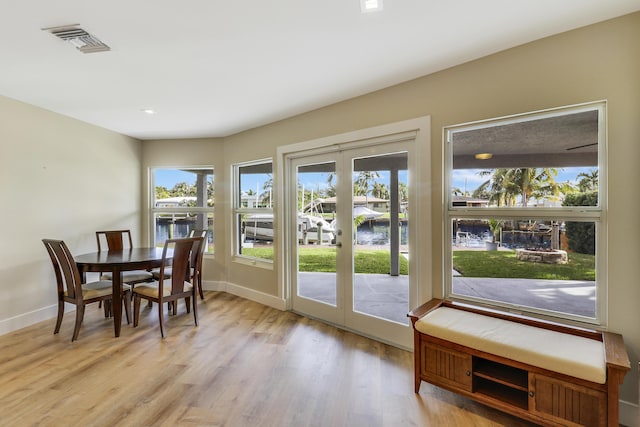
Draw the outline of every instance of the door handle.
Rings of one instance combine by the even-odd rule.
[[[341,242],[337,242],[336,245],[337,248],[342,248],[342,244]]]

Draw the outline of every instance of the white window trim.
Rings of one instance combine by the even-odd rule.
[[[277,187],[276,200],[283,201],[277,209],[284,211],[281,227],[278,231],[280,242],[278,249],[279,272],[278,276],[279,288],[279,295],[285,299],[287,308],[292,309],[291,282],[291,272],[296,260],[291,257],[296,237],[287,231],[296,220],[292,215],[290,207],[296,203],[292,192],[284,190],[297,184],[290,172],[290,160],[310,155],[363,147],[370,145],[383,144],[410,139],[416,139],[411,149],[414,154],[409,156],[409,199],[417,201],[409,205],[409,217],[421,226],[409,226],[410,280],[417,281],[411,287],[410,305],[413,301],[420,302],[433,298],[433,289],[430,280],[419,280],[422,274],[431,275],[432,244],[431,229],[431,190],[429,185],[421,185],[429,179],[429,168],[421,168],[421,165],[431,165],[431,116],[423,116],[417,118],[376,126],[277,147],[278,174],[284,181],[284,185]]]
[[[506,310],[512,312],[570,324],[595,326],[601,328],[606,328],[608,322],[607,301],[607,170],[607,105],[605,100],[502,117],[463,124],[443,127],[443,222],[442,227],[443,237],[443,293],[445,298],[490,308]],[[514,122],[529,118],[538,118],[595,109],[598,111],[599,129],[598,171],[599,181],[598,206],[590,207],[581,206],[556,208],[552,207],[523,208],[513,207],[479,208],[453,207],[451,203],[451,195],[453,164],[453,157],[450,139],[451,132],[486,127],[492,124]],[[591,319],[569,314],[513,305],[505,302],[498,302],[454,294],[452,288],[452,239],[448,237],[452,235],[452,218],[478,218],[480,217],[502,219],[537,219],[590,220],[596,223],[596,308],[595,318]]]

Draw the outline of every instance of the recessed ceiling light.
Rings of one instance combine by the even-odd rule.
[[[141,109],[142,112],[149,115],[153,115],[156,114],[156,111],[152,109]]]
[[[474,155],[475,159],[482,160],[492,159],[493,155],[492,153],[479,153]]]
[[[360,0],[361,6],[361,12],[364,13],[379,11],[383,10],[383,0]]]

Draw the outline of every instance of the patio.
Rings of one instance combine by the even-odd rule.
[[[476,278],[468,278],[460,276],[453,276],[453,288],[457,294],[501,300],[517,305],[537,308],[546,310],[567,312],[580,316],[595,317],[595,282],[588,281]],[[409,323],[406,314],[410,309],[408,301],[408,276],[392,276],[385,274],[356,274],[354,288],[354,310],[400,323]],[[327,289],[327,283],[335,283],[335,273],[300,272],[299,291],[300,296],[335,305],[335,296],[332,289]]]

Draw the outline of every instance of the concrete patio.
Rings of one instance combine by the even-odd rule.
[[[588,281],[476,278],[467,278],[460,276],[453,276],[453,289],[458,294],[489,299],[497,299],[518,305],[546,310],[567,312],[580,316],[595,317],[595,282]],[[400,323],[408,323],[406,314],[410,309],[408,299],[408,276],[392,276],[385,274],[356,274],[354,286],[354,310]],[[335,273],[300,272],[299,291],[300,296],[335,305]]]

